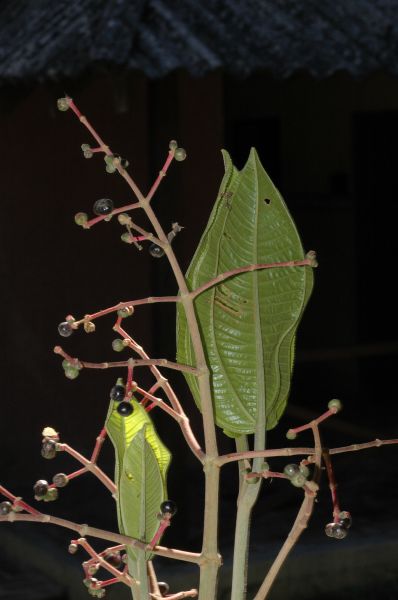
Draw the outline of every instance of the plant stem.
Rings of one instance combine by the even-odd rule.
[[[265,600],[276,578],[288,555],[307,526],[310,517],[312,512],[316,496],[316,492],[305,489],[305,495],[299,511],[292,528],[287,537],[282,547],[268,572],[254,599],[255,600]],[[314,481],[317,483],[320,475],[322,455],[322,447],[317,423],[313,422],[311,423],[315,444],[315,453],[314,457],[315,467]]]
[[[51,524],[63,527],[79,533],[81,537],[89,536],[116,543],[117,544],[122,544],[127,547],[135,547],[164,557],[200,565],[202,561],[202,554],[159,546],[155,546],[155,548],[151,548],[143,542],[122,534],[107,531],[84,524],[80,524],[36,511],[34,514],[30,514],[10,512],[8,515],[0,515],[0,522],[15,522],[20,521]]]
[[[146,198],[142,193],[132,178],[122,166],[118,165],[117,170],[127,183],[145,212],[158,238],[164,245],[164,250],[174,274],[178,286],[188,325],[195,357],[196,367],[199,373],[198,380],[202,413],[206,456],[204,460],[205,484],[205,497],[204,526],[202,550],[202,561],[200,569],[200,591],[199,600],[214,600],[216,595],[217,576],[220,563],[220,558],[218,554],[218,505],[219,483],[219,468],[215,463],[218,453],[214,417],[214,411],[210,385],[210,377],[193,302],[183,274],[170,243],[150,205],[150,201],[158,185],[163,177],[159,176]],[[69,97],[68,104],[84,126],[88,129],[107,155],[111,154],[110,150],[80,111]]]
[[[250,525],[252,510],[257,500],[261,488],[262,480],[260,477],[257,481],[250,481],[246,479],[242,481],[239,494],[235,530],[235,534],[233,558],[233,568],[232,581],[231,600],[244,600],[246,597],[247,575],[249,545],[250,533]],[[265,430],[258,427],[255,436],[255,440],[254,444],[256,449],[264,448],[265,442]],[[247,440],[246,436],[241,436],[236,439],[237,451],[244,453],[247,449]],[[253,469],[260,470],[260,465],[262,461],[262,457],[256,457],[253,462]]]

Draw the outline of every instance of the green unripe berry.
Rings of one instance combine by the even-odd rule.
[[[309,470],[308,466],[304,465],[300,465],[299,468],[301,474],[303,474],[306,479],[308,478],[310,474],[310,470]]]
[[[342,410],[342,406],[343,408],[341,401],[338,399],[331,399],[328,404],[328,408],[336,413]]]
[[[130,224],[131,220],[131,218],[128,214],[124,213],[120,213],[118,216],[118,220],[121,225],[125,225]]]
[[[105,169],[107,173],[113,173],[117,170],[116,169],[112,164],[108,164],[107,166],[106,164],[106,169]]]
[[[296,474],[299,473],[299,467],[297,464],[293,463],[291,464],[289,464],[284,467],[284,473],[287,477],[291,478],[292,477]]]
[[[175,151],[177,149],[178,145],[177,141],[175,140],[171,140],[169,143],[169,148],[171,151]]]
[[[43,499],[44,499],[45,502],[49,502],[54,501],[58,499],[58,490],[55,488],[49,488],[46,494]]]
[[[127,306],[129,307],[124,307],[118,310],[117,313],[119,317],[125,318],[131,316],[134,312],[134,307],[132,306]]]
[[[175,160],[179,161],[183,161],[185,160],[187,155],[185,149],[183,148],[177,147],[179,148],[176,148],[174,155]]]
[[[286,438],[290,440],[292,440],[296,438],[297,437],[297,433],[293,430],[289,429],[286,434]]]
[[[57,109],[63,112],[67,111],[69,108],[68,98],[64,97],[63,98],[59,98],[57,101]]]
[[[298,472],[290,478],[290,481],[293,486],[298,487],[304,487],[302,486],[306,484],[307,479],[303,473],[299,472]]]
[[[71,365],[67,367],[64,370],[65,375],[67,378],[72,380],[77,378],[79,375],[79,369],[76,367]]]
[[[122,339],[116,339],[112,341],[112,349],[117,352],[120,352],[124,350],[125,346]]]
[[[75,554],[78,550],[78,545],[75,543],[71,543],[68,548],[68,552],[71,554]]]
[[[126,243],[131,244],[133,240],[132,239],[132,235],[128,232],[124,232],[121,236],[121,241],[125,242]]]
[[[341,511],[339,514],[339,524],[344,526],[347,530],[351,527],[352,523],[352,519],[351,514],[347,511]]]
[[[88,216],[86,213],[82,212],[78,212],[75,216],[74,219],[75,223],[80,226],[84,226],[87,222],[88,220]]]

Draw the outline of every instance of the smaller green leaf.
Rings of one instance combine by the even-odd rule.
[[[119,528],[120,532],[148,543],[152,540],[159,526],[159,521],[157,517],[161,504],[167,497],[166,477],[171,455],[158,436],[152,421],[147,412],[136,399],[132,398],[131,402],[135,411],[129,416],[122,416],[116,411],[118,403],[111,401],[105,425],[109,436],[114,446],[116,458],[115,473],[115,481],[117,485],[117,495],[116,499]],[[138,555],[140,551],[128,549],[129,563],[132,569],[136,570]]]

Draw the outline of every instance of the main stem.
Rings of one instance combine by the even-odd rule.
[[[233,562],[231,600],[243,600],[246,598],[247,576],[251,514],[258,497],[263,479],[259,478],[257,481],[253,480],[243,479],[239,493],[235,531]],[[256,430],[254,446],[256,450],[264,449],[265,443],[265,431]],[[247,449],[247,441],[246,436],[242,436],[236,439],[237,452],[245,452]],[[253,471],[261,470],[261,465],[264,461],[263,458],[256,457],[253,462]]]
[[[213,407],[210,384],[210,377],[201,338],[193,302],[183,274],[170,244],[147,198],[144,198],[127,172],[123,169],[121,173],[136,195],[141,205],[148,217],[159,239],[165,244],[164,249],[175,277],[181,296],[181,302],[184,308],[189,329],[196,360],[196,368],[200,373],[197,378],[200,394],[205,443],[206,456],[204,460],[205,492],[204,522],[202,548],[202,560],[200,568],[199,600],[212,600],[216,598],[217,579],[220,562],[218,551],[218,510],[219,488],[219,468],[215,462],[218,456]]]

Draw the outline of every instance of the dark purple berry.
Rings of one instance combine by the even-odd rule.
[[[336,539],[343,539],[347,536],[348,532],[348,531],[345,526],[339,523],[336,523],[335,525],[334,532],[334,536],[332,536]]]
[[[152,257],[159,258],[163,257],[165,253],[163,249],[161,247],[154,243],[152,243],[149,248],[149,252]]]
[[[98,200],[94,203],[93,210],[94,214],[98,215],[98,216],[111,214],[110,213],[113,211],[114,207],[113,201],[111,199],[103,198]]]
[[[325,532],[328,537],[331,537],[337,539],[344,539],[347,535],[347,530],[344,526],[339,523],[335,522],[331,522],[333,523],[328,523],[325,528]]]
[[[9,514],[12,510],[12,504],[8,501],[4,501],[0,503],[0,515],[5,515]]]
[[[45,480],[38,480],[35,484],[33,488],[34,493],[36,497],[42,499],[47,493],[49,488],[48,487],[48,482]]]
[[[105,554],[103,558],[111,565],[116,568],[119,568],[122,564],[122,558],[120,552],[114,551],[116,552],[110,552],[106,554]]]
[[[110,398],[114,401],[120,402],[123,401],[126,393],[124,385],[116,384],[116,385],[112,387],[110,394]]]
[[[61,322],[58,326],[58,330],[59,334],[63,337],[68,337],[72,335],[73,331],[73,330],[72,326],[70,322],[64,321],[65,322]]]
[[[132,414],[134,409],[131,403],[126,401],[121,401],[118,405],[116,410],[121,416],[126,417]]]
[[[158,582],[159,591],[163,597],[167,595],[169,592],[169,585],[165,582]]]
[[[47,459],[51,459],[55,458],[57,452],[56,448],[56,444],[55,440],[47,439],[43,442],[41,452],[42,457],[46,458]]]
[[[160,504],[160,510],[163,516],[164,515],[168,514],[172,516],[176,515],[177,510],[177,506],[175,502],[171,500],[166,500]]]

